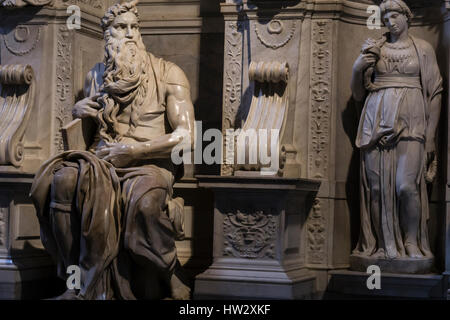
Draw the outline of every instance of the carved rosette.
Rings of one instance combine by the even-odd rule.
[[[18,25],[14,30],[7,34],[2,35],[4,45],[7,50],[14,55],[19,56],[24,56],[30,54],[36,47],[40,40],[41,36],[41,26],[22,25]]]
[[[296,20],[288,20],[282,21],[277,19],[273,19],[262,23],[254,22],[254,29],[258,39],[266,47],[275,50],[284,46],[291,40],[295,32],[296,28]]]
[[[234,129],[235,123],[235,118],[241,102],[241,94],[242,82],[241,78],[242,72],[242,59],[243,37],[243,21],[225,21],[226,34],[225,36],[224,87],[223,118],[223,135],[227,138],[226,131],[228,129]],[[224,163],[227,162],[225,161],[221,168],[221,175],[227,176],[233,174],[233,165]],[[225,160],[227,147],[232,149],[228,151],[234,153],[234,144],[226,139],[224,142],[224,151],[223,156]]]
[[[331,86],[332,58],[331,45],[332,31],[331,22],[323,20],[313,21],[312,33],[311,82],[311,92],[310,115],[310,130],[308,148],[309,159],[308,160],[308,174],[309,178],[320,179],[326,179],[328,175],[328,155],[330,142],[329,138],[330,132],[331,102]]]
[[[74,103],[73,92],[73,84],[71,80],[72,74],[72,37],[71,33],[66,26],[60,26],[58,30],[57,41],[56,64],[56,82],[55,113],[55,131],[54,146],[56,151],[60,152],[64,150],[64,144],[61,130],[63,126],[72,120],[71,112]]]
[[[238,210],[236,213],[229,213],[224,215],[224,221],[223,226],[224,230],[224,256],[232,256],[240,258],[247,258],[251,259],[262,258],[266,258],[275,259],[275,244],[278,221],[277,217],[273,214],[267,213],[262,210],[254,211],[249,211],[253,213],[245,213]]]
[[[326,259],[326,219],[323,214],[323,200],[319,199],[315,199],[313,207],[311,212],[307,220],[307,260],[308,264],[321,264],[325,263]]]

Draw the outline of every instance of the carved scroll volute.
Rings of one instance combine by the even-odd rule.
[[[271,130],[276,130],[279,132],[277,145],[279,149],[275,151],[281,155],[280,142],[283,136],[289,99],[288,81],[289,79],[289,66],[287,62],[270,61],[266,62],[261,61],[259,62],[251,62],[249,69],[249,80],[255,82],[255,90],[248,115],[241,132],[237,138],[238,142],[246,141],[245,137],[251,131],[258,132],[263,131],[267,131],[267,136],[270,141]],[[239,170],[248,171],[257,171],[269,165],[262,165],[258,157],[256,164],[249,164],[246,158],[246,164],[235,164],[235,171]],[[259,141],[260,137],[256,139],[249,139],[253,141],[245,142],[245,150],[246,154],[250,154],[250,149],[256,150],[265,144]],[[267,150],[266,154],[270,155],[272,151],[270,142],[266,141]],[[282,175],[282,171],[278,171],[277,175]]]
[[[34,73],[32,67],[28,65],[5,65],[0,67],[0,83],[1,87],[0,106],[0,165],[12,165],[16,167],[20,167],[24,157],[24,148],[22,142],[29,120],[34,103],[35,91],[35,84]]]

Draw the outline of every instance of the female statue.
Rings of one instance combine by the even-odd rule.
[[[428,209],[428,202],[426,190],[426,181],[434,179],[428,164],[433,163],[435,172],[435,137],[441,106],[442,81],[433,48],[426,41],[410,36],[407,30],[413,14],[403,0],[384,0],[380,5],[382,21],[389,31],[379,40],[368,39],[364,45],[361,54],[354,63],[352,81],[351,85],[354,99],[358,101],[366,100],[359,124],[356,144],[361,150],[361,229],[360,238],[352,257],[386,260],[398,259],[415,260],[432,260],[433,256],[430,250],[427,231]]]

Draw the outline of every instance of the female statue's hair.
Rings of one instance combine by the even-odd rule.
[[[386,13],[394,11],[403,14],[407,17],[408,21],[410,24],[413,17],[413,15],[410,9],[404,1],[400,0],[383,0],[383,1],[380,5],[381,13],[381,17],[383,17]]]

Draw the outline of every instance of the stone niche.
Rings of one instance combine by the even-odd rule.
[[[305,104],[304,89],[300,83],[305,80],[304,72],[312,52],[307,53],[308,58],[304,61],[305,54],[309,48],[304,48],[305,16],[305,4],[298,1],[274,2],[227,1],[221,4],[225,22],[222,129],[225,139],[223,147],[224,163],[221,168],[221,177],[197,175],[199,186],[214,191],[214,251],[213,264],[203,273],[196,277],[194,298],[236,298],[289,299],[312,298],[316,291],[316,275],[307,268],[311,259],[326,260],[324,231],[321,204],[315,199],[323,178],[329,167],[328,147],[320,144],[328,139],[330,115],[329,111],[331,70],[330,39],[332,33],[331,22],[319,20],[314,26],[314,33],[320,46],[316,55],[320,56],[316,66],[320,71],[314,79],[318,104],[316,114],[324,123],[323,135],[311,137],[311,145],[315,144],[320,154],[315,166],[307,164],[308,154],[307,134],[300,132],[301,125],[296,120],[308,121],[309,103]],[[249,141],[239,150],[240,133],[236,138],[229,138],[228,131],[239,129],[243,135],[248,130],[278,130],[276,150],[270,150],[280,156],[279,165],[273,173],[262,173],[268,168],[259,157],[256,162],[248,162],[247,156],[244,163],[238,162],[239,154],[229,157],[236,149],[249,155],[254,141]],[[314,204],[316,208],[314,218],[310,213]],[[313,173],[308,176],[307,171],[310,166]],[[310,249],[322,251],[316,255]],[[306,33],[311,32],[308,25]]]
[[[109,6],[117,2],[116,0],[56,0],[52,1],[17,1],[15,6],[6,8],[0,5],[0,66],[28,66],[32,69],[34,82],[34,99],[30,105],[32,109],[20,142],[21,158],[20,165],[3,163],[0,155],[0,299],[45,298],[57,295],[66,285],[57,279],[54,265],[45,251],[40,240],[40,231],[34,208],[28,195],[35,172],[49,157],[63,150],[64,146],[61,128],[72,120],[71,110],[75,102],[81,98],[86,73],[97,63],[103,61],[104,43],[100,20]],[[140,27],[146,48],[156,55],[178,64],[186,73],[191,85],[191,94],[195,105],[197,118],[204,122],[204,129],[220,126],[221,81],[210,81],[208,77],[221,78],[223,58],[223,26],[220,22],[219,1],[166,1],[142,0],[138,7],[141,22]],[[197,180],[193,178],[194,170],[193,166],[185,168],[185,177],[173,187],[175,195],[185,198],[185,219],[186,239],[177,243],[179,259],[193,277],[211,263],[212,239],[212,196],[208,190],[199,190]],[[70,5],[78,5],[81,15],[81,28],[69,30],[66,23],[71,14],[67,9]],[[198,167],[206,172],[218,172],[218,168]],[[24,87],[21,91],[28,89],[27,84],[20,84]],[[200,86],[206,87],[203,91],[198,90]]]
[[[412,34],[430,42],[436,52],[445,85],[439,138],[440,177],[431,187],[429,227],[432,249],[437,259],[431,275],[387,275],[383,277],[387,290],[371,291],[366,288],[364,274],[349,271],[349,257],[357,242],[360,227],[359,196],[359,152],[354,143],[362,105],[358,105],[351,99],[350,84],[352,65],[360,51],[362,43],[369,37],[378,38],[385,32],[384,28],[369,30],[367,20],[371,14],[367,12],[368,5],[378,5],[380,1],[242,1],[226,0],[221,5],[225,25],[222,130],[242,128],[249,116],[256,85],[248,75],[252,62],[286,61],[289,66],[289,107],[281,144],[290,144],[290,161],[299,169],[289,177],[321,181],[320,188],[305,217],[303,226],[304,264],[314,279],[313,298],[342,297],[349,294],[369,296],[440,298],[446,297],[449,267],[449,215],[444,214],[449,197],[445,195],[448,158],[446,154],[448,130],[448,86],[449,28],[448,1],[407,1],[415,15],[410,30]],[[232,204],[237,200],[229,198],[234,192],[231,188],[225,193],[226,186],[243,184],[243,175],[231,165],[222,165],[221,174],[225,180],[213,184],[210,177],[198,177],[200,184],[213,190],[215,195],[215,225],[214,262],[208,270],[197,277],[196,290],[198,297],[231,290],[221,286],[220,281],[240,282],[236,279],[239,269],[221,249],[226,238],[224,221],[229,213],[239,211],[221,208],[222,198],[226,195]],[[247,257],[238,263],[252,264]],[[255,270],[264,264],[254,262]],[[256,209],[258,201],[254,200],[253,213]],[[214,290],[207,285],[216,286]],[[224,155],[227,147],[225,142]]]

